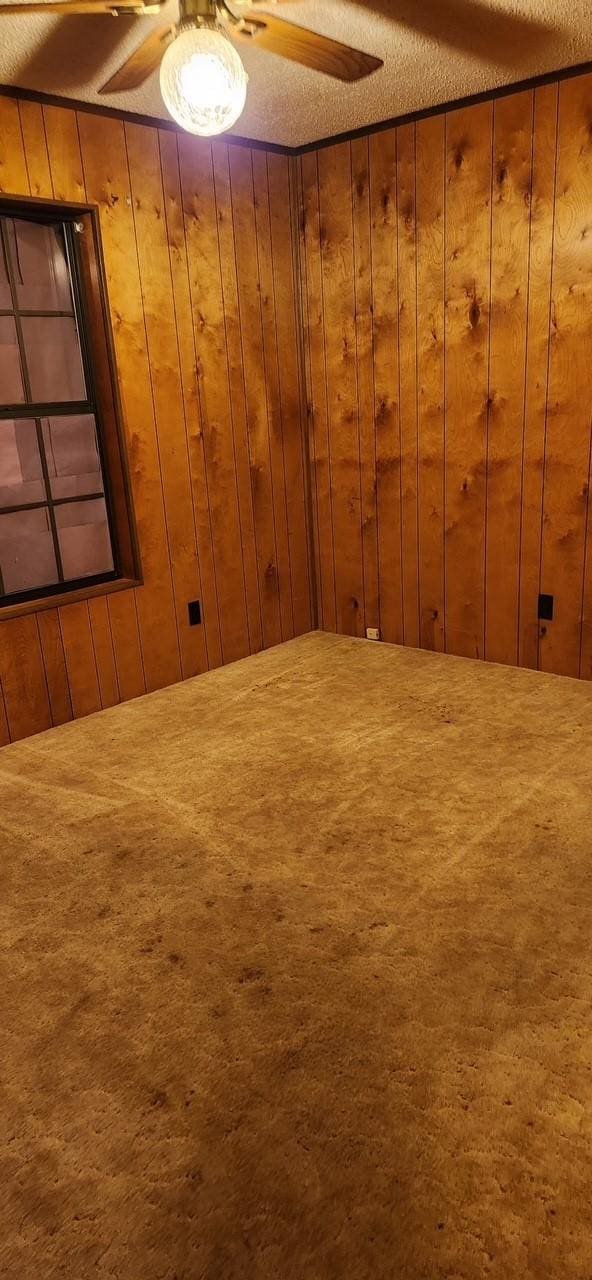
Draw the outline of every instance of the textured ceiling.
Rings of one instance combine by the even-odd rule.
[[[294,146],[591,59],[592,29],[589,0],[303,0],[281,6],[281,16],[383,57],[384,67],[365,80],[349,86],[259,50],[239,47],[250,77],[247,105],[235,131],[250,138]],[[0,82],[166,118],[156,74],[141,88],[130,93],[98,98],[97,90],[151,28],[177,15],[175,0],[157,18],[6,16],[1,21]]]

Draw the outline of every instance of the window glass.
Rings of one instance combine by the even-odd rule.
[[[0,402],[7,405],[15,405],[23,402],[25,398],[16,326],[13,317],[0,316]]]
[[[4,508],[45,501],[45,486],[35,420],[26,419],[12,420],[0,420],[0,506]]]
[[[62,504],[54,508],[64,575],[66,579],[87,577],[108,572],[113,569],[113,560],[110,542],[106,508],[104,499]]]
[[[67,417],[54,417],[43,420],[43,431],[48,472],[52,497],[58,499],[102,492],[103,486],[95,420],[91,414]]]
[[[58,226],[16,219],[9,222],[8,229],[19,310],[72,312],[73,306],[68,265],[62,228]]]
[[[0,241],[0,310],[12,310],[12,299],[4,252],[2,244]]]
[[[0,571],[5,594],[34,589],[57,582],[58,572],[48,509],[43,507],[0,514]]]
[[[115,577],[117,559],[112,538],[111,509],[100,444],[101,424],[91,385],[87,386],[82,350],[90,353],[86,314],[81,304],[85,282],[72,274],[89,246],[78,240],[73,216],[62,222],[0,214],[0,605],[18,603],[17,597],[63,592],[69,584]]]
[[[32,402],[84,401],[86,397],[86,391],[78,335],[74,319],[66,317],[44,316],[21,316],[21,321]]]

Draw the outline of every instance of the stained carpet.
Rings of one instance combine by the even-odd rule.
[[[589,1280],[592,1273],[592,812],[592,687],[583,683],[315,633],[243,662],[7,748],[0,755],[1,892],[0,1069],[1,1076],[0,1273],[5,1280],[520,1280]]]

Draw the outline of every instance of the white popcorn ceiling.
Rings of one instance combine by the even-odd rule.
[[[589,0],[300,0],[275,10],[279,15],[384,58],[384,68],[354,85],[345,84],[260,50],[239,47],[250,78],[246,108],[234,131],[242,136],[293,147],[592,59],[592,18]],[[7,16],[0,19],[0,82],[167,119],[159,90],[158,73],[136,91],[99,98],[97,90],[135,48],[152,26],[176,18],[175,0],[156,18],[97,16]]]

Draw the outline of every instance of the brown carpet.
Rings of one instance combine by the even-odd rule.
[[[0,1275],[9,1280],[260,1280],[589,1280],[592,1273],[592,812],[592,686],[566,680],[316,633],[209,675],[15,745],[0,754],[1,888],[0,1056],[1,1060]]]

